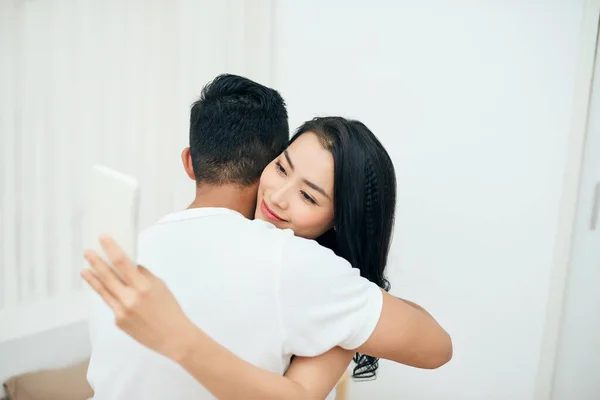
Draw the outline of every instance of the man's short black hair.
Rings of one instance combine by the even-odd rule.
[[[284,100],[277,91],[240,76],[224,74],[217,77],[203,88],[200,98],[192,106],[190,120],[190,151],[197,184],[228,184],[251,185],[259,179],[264,168],[286,148],[289,138],[288,117]]]

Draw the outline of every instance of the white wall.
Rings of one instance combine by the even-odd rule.
[[[379,136],[394,160],[398,178],[397,222],[389,269],[393,293],[415,300],[430,310],[452,334],[456,352],[451,363],[439,370],[423,371],[382,362],[377,381],[351,385],[352,399],[532,399],[541,346],[568,135],[584,0],[490,2],[430,0],[426,1],[278,2],[275,11],[273,82],[288,102],[292,127],[315,115],[340,114],[362,120]]]
[[[563,298],[558,290],[553,300],[560,298],[563,302],[560,329],[556,338],[555,353],[546,350],[545,356],[556,356],[552,392],[552,398],[556,400],[567,399],[600,399],[600,383],[597,372],[600,368],[600,359],[596,351],[590,349],[600,349],[600,292],[597,287],[600,280],[600,231],[598,224],[598,213],[594,213],[600,201],[600,62],[596,62],[589,71],[594,77],[592,86],[586,85],[589,90],[589,107],[582,110],[589,110],[585,138],[585,146],[582,154],[576,214],[574,219],[569,266],[564,284]],[[551,347],[553,338],[552,324],[557,315],[552,315],[549,307],[549,317],[546,329],[550,330],[545,346]],[[595,1],[595,33],[597,33],[600,10],[600,1]],[[588,56],[593,56],[600,48],[596,43],[590,43]],[[586,15],[584,24],[593,17],[591,12]],[[557,273],[563,272],[557,269]]]

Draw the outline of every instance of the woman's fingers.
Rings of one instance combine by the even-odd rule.
[[[120,302],[109,292],[101,280],[97,276],[93,270],[87,269],[83,269],[81,273],[82,278],[91,286],[93,290],[97,292],[105,302],[112,310],[116,317],[120,317],[123,313],[123,309]]]
[[[143,266],[142,265],[138,265],[137,267],[140,274],[150,280],[154,279],[156,278],[154,274],[153,274],[147,269]]]
[[[94,271],[96,277],[102,284],[105,289],[117,300],[122,304],[126,296],[126,291],[127,287],[121,279],[111,267],[100,257],[94,251],[87,251],[84,256]]]
[[[119,273],[125,282],[129,285],[136,288],[140,286],[140,275],[135,264],[131,261],[127,254],[123,251],[111,237],[107,235],[103,235],[100,239],[100,243],[110,262]]]

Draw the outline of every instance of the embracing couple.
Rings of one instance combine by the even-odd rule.
[[[109,236],[100,239],[105,255],[87,251],[85,256],[91,268],[83,270],[82,276],[108,305],[95,311],[92,333],[92,354],[87,377],[98,399],[292,399],[325,399],[353,360],[354,378],[373,378],[381,358],[420,368],[437,368],[450,360],[453,351],[450,337],[425,310],[413,303],[390,295],[385,273],[394,220],[397,184],[392,160],[375,135],[361,122],[340,117],[315,118],[302,124],[290,141],[286,105],[277,91],[236,75],[221,75],[205,86],[191,110],[189,144],[182,154],[183,167],[196,186],[196,196],[188,209],[167,215],[139,235],[137,263],[132,262]]]

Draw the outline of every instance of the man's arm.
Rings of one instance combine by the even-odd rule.
[[[376,357],[387,359],[420,368],[431,369],[438,368],[451,360],[453,352],[452,342],[449,335],[428,312],[416,304],[409,301],[397,298],[383,291],[383,303],[381,315],[375,329],[370,337],[357,351]]]
[[[418,368],[432,369],[448,363],[452,356],[452,343],[448,334],[424,309],[414,303],[393,297],[373,283],[360,276],[359,269],[353,267],[344,259],[310,241],[299,239],[294,239],[285,244],[282,261],[280,298],[281,314],[286,339],[286,350],[293,354],[306,357],[316,356],[335,346],[390,360]]]

